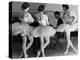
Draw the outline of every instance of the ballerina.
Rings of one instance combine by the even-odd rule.
[[[23,43],[22,50],[23,48],[23,53],[20,57],[24,54],[25,59],[27,56],[28,58],[28,54],[26,52],[30,47],[32,45],[33,41],[33,37],[29,36],[31,35],[29,34],[32,29],[33,28],[29,26],[29,24],[34,22],[34,20],[30,13],[28,11],[30,7],[30,5],[26,2],[24,2],[21,7],[22,8],[24,12],[24,16],[23,17],[19,17],[19,18],[21,21],[21,23],[17,22],[17,23],[12,24],[12,35],[16,35],[21,34],[21,35],[23,39]],[[30,44],[29,42],[27,46],[26,47],[27,37],[29,38],[30,42]]]

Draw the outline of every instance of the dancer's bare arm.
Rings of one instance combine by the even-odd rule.
[[[46,16],[46,21],[47,25],[49,25],[48,16],[46,14],[47,18]]]

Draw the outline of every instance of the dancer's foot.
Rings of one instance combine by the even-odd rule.
[[[40,51],[37,52],[37,57],[41,56],[40,55]]]
[[[28,56],[29,55],[24,55],[23,53],[18,57],[20,58],[24,58],[22,57],[27,58]]]
[[[22,54],[18,57],[21,58],[23,57],[23,53],[20,53]]]
[[[75,53],[78,53],[77,49],[75,48],[73,49]]]
[[[45,54],[42,54],[42,57],[45,57]]]
[[[66,55],[68,52],[69,51],[65,51],[64,54]]]
[[[29,56],[27,54],[23,56],[26,58]]]

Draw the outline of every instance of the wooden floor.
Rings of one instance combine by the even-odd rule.
[[[66,50],[66,45],[67,43],[65,39],[63,38],[62,38],[59,40],[62,45],[62,47],[61,49],[59,44],[57,44],[57,45],[54,49],[53,47],[55,43],[55,41],[52,37],[50,40],[50,44],[49,45],[45,50],[45,52],[46,56],[50,57],[53,56],[51,57],[60,56],[64,56],[63,52]],[[22,43],[20,42],[15,42],[17,43],[13,43],[12,50],[13,58],[19,58],[20,55],[22,51]],[[78,46],[78,37],[74,36],[75,37],[71,37],[71,40],[73,44],[76,48],[77,50]],[[33,52],[33,45],[28,51],[29,56],[32,57],[36,57],[36,53]],[[72,49],[71,47],[69,50],[69,53],[66,55],[76,55],[78,53],[75,53]]]

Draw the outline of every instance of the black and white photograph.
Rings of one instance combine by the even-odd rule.
[[[24,58],[32,58],[47,57],[64,56],[74,55],[78,55],[78,5],[64,4],[45,3],[29,2],[28,2],[13,1],[9,2],[9,58],[15,59]]]

